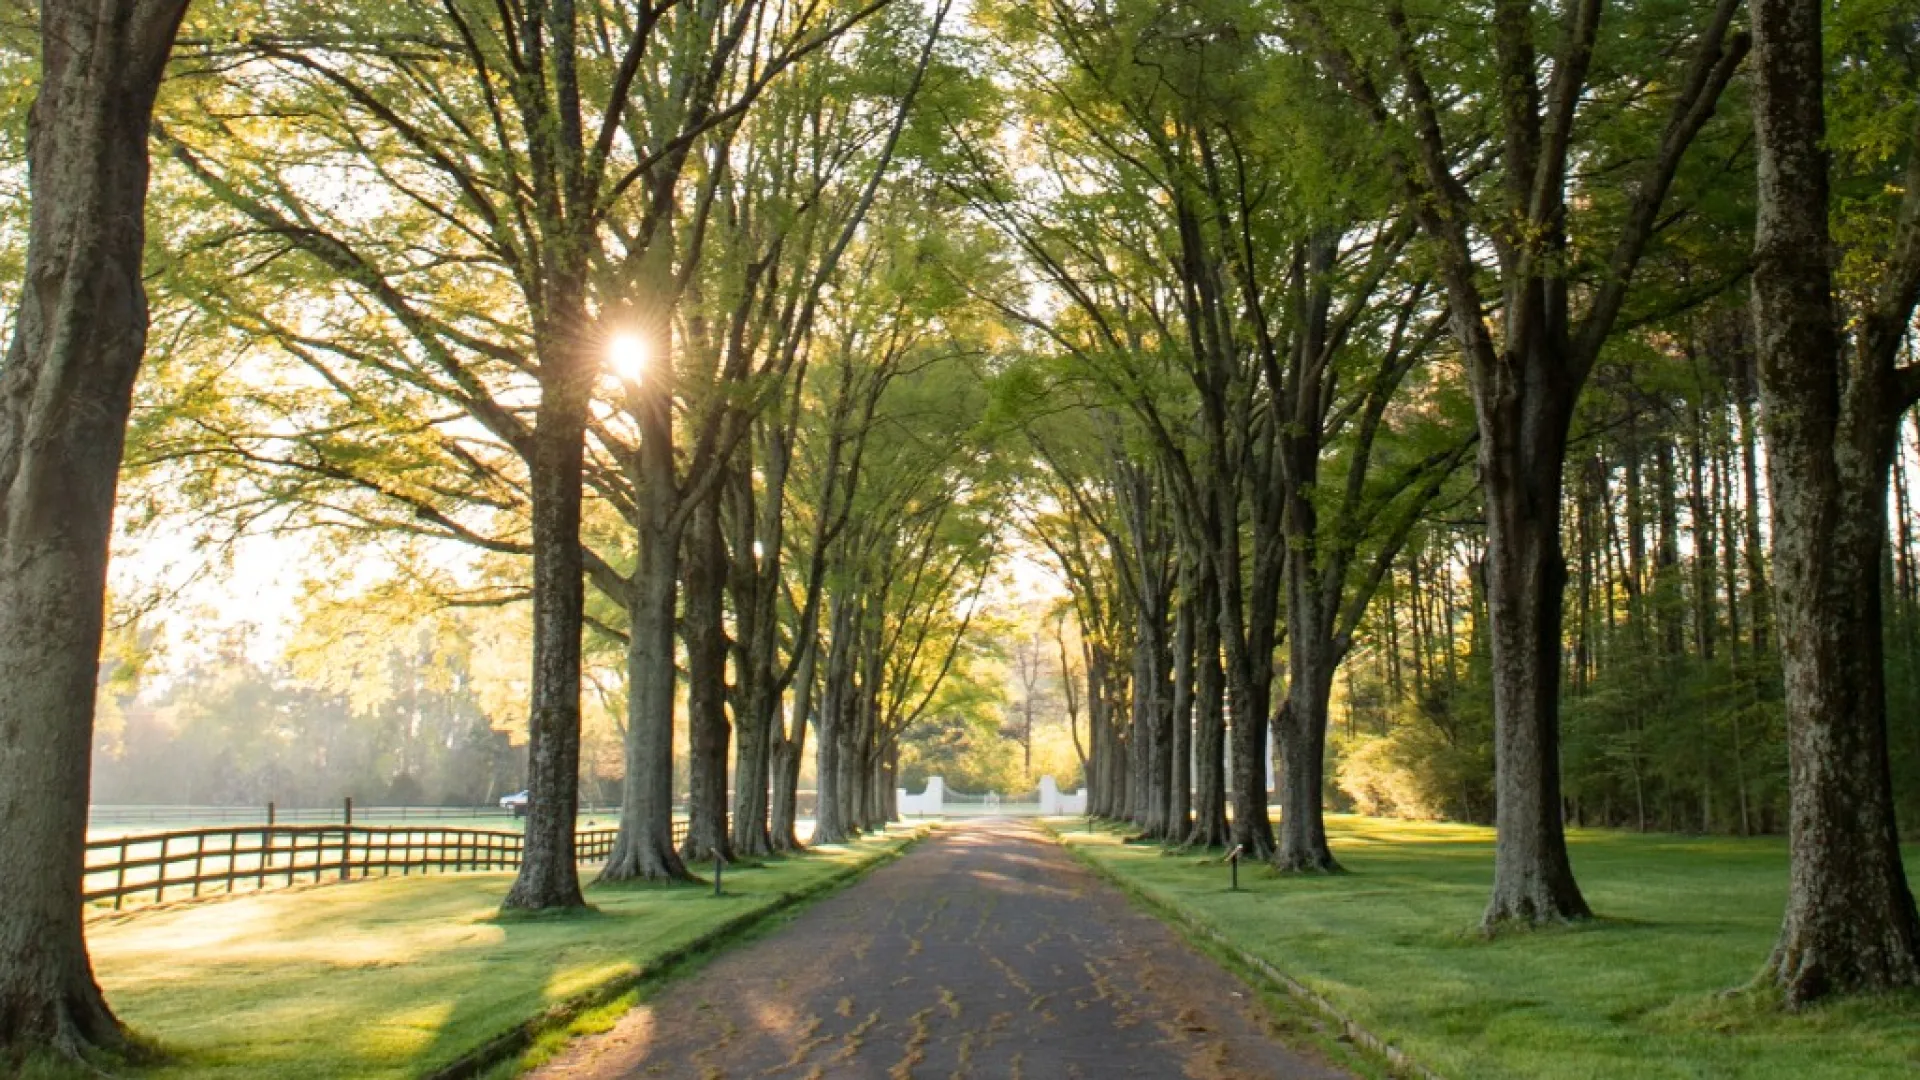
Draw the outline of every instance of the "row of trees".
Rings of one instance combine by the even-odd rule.
[[[1033,283],[996,299],[1029,348],[1007,389],[1043,478],[1029,525],[1072,581],[1088,648],[1094,806],[1172,844],[1231,843],[1288,871],[1337,869],[1323,824],[1331,703],[1344,660],[1349,717],[1372,713],[1393,742],[1341,746],[1342,779],[1373,807],[1386,800],[1495,821],[1499,837],[1486,929],[1588,916],[1564,842],[1564,820],[1754,830],[1791,822],[1793,896],[1769,975],[1795,1003],[1840,990],[1914,984],[1920,938],[1897,847],[1885,701],[1882,583],[1905,590],[1913,538],[1903,515],[1888,546],[1888,477],[1916,384],[1904,350],[1920,271],[1911,25],[1886,10],[1839,13],[1826,52],[1818,4],[1495,3],[1468,21],[1447,5],[1078,4],[990,8],[1027,143],[974,140],[966,197],[1023,255]],[[1270,730],[1280,762],[1277,834],[1259,780]]]
[[[127,425],[128,504],[159,523],[196,522],[216,538],[263,529],[362,544],[363,575],[400,580],[451,605],[531,605],[527,857],[506,904],[537,909],[582,905],[572,842],[580,773],[583,667],[617,656],[625,715],[621,835],[602,880],[690,878],[690,862],[794,849],[801,756],[818,753],[818,843],[844,839],[886,820],[903,731],[943,706],[942,693],[976,658],[967,633],[994,555],[1008,482],[982,444],[983,368],[997,324],[976,316],[954,273],[998,274],[979,231],[939,192],[940,120],[982,85],[956,61],[946,6],[762,1],[454,3],[427,6],[258,4],[198,9],[173,47],[184,5],[47,3],[41,14],[43,89],[31,129],[35,258],[112,257],[72,286],[65,319],[112,338],[116,353],[34,321],[65,310],[34,293],[59,275],[31,270],[7,369],[4,655],[7,802],[0,865],[30,893],[0,923],[0,1051],[123,1045],[87,962],[76,903],[88,784],[70,740],[91,738],[92,694],[52,677],[94,667],[112,494]],[[112,203],[64,206],[76,183],[41,162],[53,150],[127,182]],[[152,323],[169,347],[131,397],[148,318],[140,270],[141,220],[152,221]],[[676,688],[684,681],[690,838],[673,845]],[[73,122],[55,124],[62,64],[78,55]],[[104,112],[128,128],[119,145],[72,126]],[[105,359],[124,384],[100,404],[86,365]],[[111,55],[130,15],[143,27],[137,64]],[[141,82],[128,102],[87,84],[102,71]],[[79,570],[33,573],[51,550],[72,551]],[[49,445],[44,425],[82,422],[68,444]],[[150,213],[145,207],[149,132],[157,155]],[[478,553],[449,568],[448,543]]]

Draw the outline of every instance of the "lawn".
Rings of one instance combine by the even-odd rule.
[[[1120,831],[1085,832],[1079,823],[1055,822],[1064,843],[1157,902],[1213,929],[1308,987],[1362,1026],[1443,1076],[1461,1078],[1872,1077],[1920,1074],[1920,994],[1859,1000],[1788,1015],[1761,995],[1723,995],[1750,980],[1769,953],[1784,907],[1787,862],[1784,841],[1575,831],[1570,838],[1576,874],[1600,919],[1587,925],[1485,938],[1474,931],[1492,881],[1492,831],[1482,828],[1335,816],[1329,822],[1334,848],[1349,874],[1286,878],[1263,867],[1241,868],[1242,893],[1227,892],[1228,868],[1216,861],[1123,844]],[[1920,852],[1908,851],[1908,867],[1920,866]]]
[[[513,876],[501,872],[381,879],[264,893],[156,910],[90,925],[89,943],[101,983],[123,1021],[170,1053],[168,1063],[132,1074],[150,1080],[416,1077],[446,1065],[563,1001],[642,971],[662,956],[741,916],[763,910],[900,848],[911,833],[902,832],[726,873],[723,899],[700,887],[617,886],[588,888],[593,913],[563,917],[501,917],[496,909]]]

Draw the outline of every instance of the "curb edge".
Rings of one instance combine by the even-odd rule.
[[[662,954],[638,970],[615,976],[544,1009],[444,1065],[420,1074],[421,1080],[471,1080],[532,1045],[541,1036],[568,1025],[584,1013],[600,1007],[641,986],[671,978],[684,965],[707,952],[724,947],[727,940],[783,912],[852,883],[856,879],[903,856],[934,830],[922,825],[898,847],[830,875],[806,887],[779,894],[766,906],[736,915]]]

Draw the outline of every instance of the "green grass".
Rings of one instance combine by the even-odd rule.
[[[1475,931],[1492,880],[1492,830],[1335,816],[1328,821],[1336,854],[1351,873],[1291,878],[1262,867],[1241,867],[1242,893],[1227,892],[1228,868],[1217,860],[1121,844],[1122,831],[1085,832],[1080,821],[1055,823],[1063,841],[1153,901],[1172,908],[1309,987],[1357,1023],[1445,1077],[1470,1078],[1872,1077],[1920,1074],[1920,994],[1860,999],[1789,1014],[1764,994],[1724,994],[1750,982],[1770,951],[1786,898],[1786,851],[1779,839],[1694,838],[1577,830],[1570,837],[1576,874],[1599,919],[1591,923],[1487,939]]]
[[[900,847],[909,833],[895,834],[727,872],[723,899],[703,887],[616,886],[587,889],[594,912],[555,917],[498,915],[497,906],[513,877],[509,874],[456,874],[384,879],[259,894],[154,911],[89,926],[89,943],[99,979],[123,1021],[163,1049],[169,1059],[159,1066],[114,1072],[147,1080],[415,1077],[440,1068],[564,1001],[634,975],[745,914],[764,910]]]

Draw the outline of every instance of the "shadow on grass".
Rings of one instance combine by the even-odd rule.
[[[159,1042],[136,1030],[127,1029],[123,1031],[124,1044],[117,1049],[88,1051],[81,1060],[53,1053],[34,1053],[22,1058],[17,1055],[0,1054],[0,1074],[19,1080],[93,1080],[120,1075],[128,1069],[153,1067],[168,1064],[177,1056]]]

